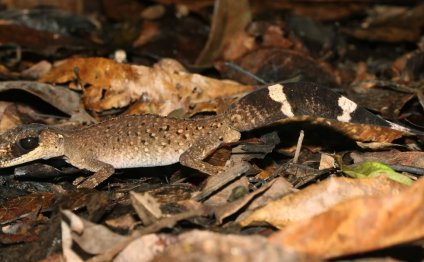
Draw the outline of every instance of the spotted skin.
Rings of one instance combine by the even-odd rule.
[[[80,187],[93,188],[113,174],[116,168],[146,167],[168,165],[177,162],[210,175],[220,172],[222,168],[202,161],[222,144],[239,141],[242,132],[270,125],[279,120],[296,116],[315,116],[334,120],[382,126],[404,131],[408,129],[383,120],[357,105],[348,99],[312,83],[291,83],[289,84],[277,84],[259,89],[247,95],[229,107],[223,114],[199,119],[180,119],[150,115],[121,116],[100,123],[74,130],[67,130],[40,125],[21,126],[8,131],[0,136],[0,167],[7,167],[25,163],[39,159],[45,159],[53,157],[62,157],[72,165],[96,173],[79,185]],[[24,137],[39,137],[38,147],[28,151],[19,149],[18,144]]]

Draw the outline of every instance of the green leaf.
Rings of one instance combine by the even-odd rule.
[[[407,176],[402,174],[395,171],[390,167],[379,162],[369,161],[365,162],[361,165],[354,168],[350,168],[345,165],[341,164],[340,165],[341,161],[338,161],[342,171],[348,175],[354,178],[362,178],[371,177],[384,176],[388,178],[403,184],[408,185],[412,185],[414,181]]]

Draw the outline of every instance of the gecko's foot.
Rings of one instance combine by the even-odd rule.
[[[74,185],[75,183],[78,189],[79,188],[93,189],[95,188],[100,184],[106,180],[104,179],[100,179],[99,181],[99,177],[94,174],[89,177],[88,177],[84,180],[80,181],[82,180],[75,182],[74,180]]]
[[[93,189],[99,185],[99,183],[95,178],[89,177],[84,180],[78,183],[77,186],[78,189],[83,188],[89,189]]]

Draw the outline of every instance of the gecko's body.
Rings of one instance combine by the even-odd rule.
[[[257,90],[245,96],[228,108],[224,114],[198,119],[180,119],[148,115],[139,115],[119,117],[76,130],[67,130],[36,124],[17,127],[0,136],[0,167],[7,167],[17,165],[39,159],[47,159],[53,157],[64,157],[71,165],[97,173],[81,185],[85,187],[94,187],[114,173],[115,168],[143,167],[169,165],[178,162],[186,166],[194,168],[208,174],[216,174],[221,168],[202,161],[223,143],[235,142],[239,140],[242,132],[269,125],[280,119],[301,115],[318,116],[344,122],[352,122],[383,126],[404,131],[410,130],[386,121],[376,116],[344,97],[311,83],[294,83],[284,85],[278,84]]]

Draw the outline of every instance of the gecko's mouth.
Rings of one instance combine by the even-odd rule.
[[[7,159],[1,158],[0,161],[0,168],[5,168],[21,164],[27,162],[26,160],[22,161],[23,156],[19,156],[21,157],[16,157],[12,159]]]
[[[37,153],[37,150],[33,150],[25,154],[19,153],[21,154],[17,154],[10,147],[6,148],[2,147],[4,148],[0,148],[0,168],[4,168],[22,164],[28,162],[38,159],[39,153]]]

